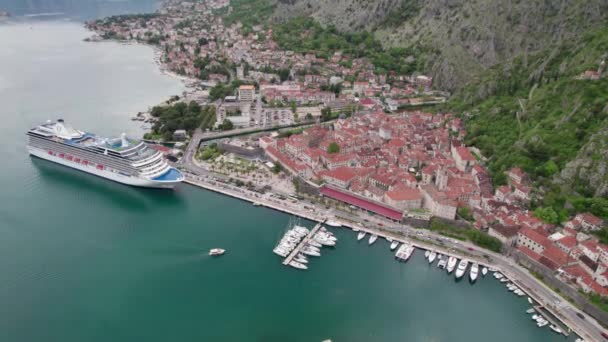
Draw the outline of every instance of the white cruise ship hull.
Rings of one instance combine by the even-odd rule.
[[[180,181],[158,181],[137,177],[129,176],[106,170],[100,170],[93,166],[81,164],[61,158],[55,155],[51,155],[44,151],[31,146],[26,147],[31,155],[75,169],[91,174],[107,179],[120,183],[133,186],[150,188],[173,189]]]

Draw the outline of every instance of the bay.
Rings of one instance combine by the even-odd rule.
[[[529,305],[506,290],[504,286],[488,275],[471,285],[467,280],[459,281],[425,262],[419,250],[407,264],[395,262],[385,240],[368,247],[366,241],[357,242],[352,232],[337,229],[338,244],[335,249],[324,249],[322,258],[311,260],[310,269],[304,272],[284,267],[271,251],[290,220],[289,216],[185,185],[172,192],[130,188],[27,156],[25,131],[36,124],[60,116],[77,127],[106,135],[141,134],[140,123],[131,122],[128,117],[184,90],[179,82],[158,72],[150,47],[112,43],[86,43],[81,40],[89,35],[80,22],[62,19],[49,20],[18,20],[0,24],[0,104],[0,159],[2,163],[0,190],[0,341],[320,341],[327,338],[337,341],[566,341],[546,328],[538,329],[525,312]],[[207,250],[218,246],[229,251],[221,258],[209,258]]]

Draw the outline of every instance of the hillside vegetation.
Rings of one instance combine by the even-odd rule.
[[[531,175],[539,189],[542,200],[538,203],[553,207],[558,212],[567,209],[589,209],[604,217],[608,216],[608,204],[598,205],[608,193],[608,179],[606,162],[608,155],[608,77],[597,80],[577,79],[586,70],[597,70],[602,60],[608,56],[608,29],[591,30],[576,41],[569,40],[533,55],[517,57],[512,61],[493,68],[473,81],[452,99],[446,108],[462,114],[466,119],[468,133],[466,143],[478,147],[489,160],[488,165],[496,185],[505,183],[504,171],[513,166],[520,166]]]

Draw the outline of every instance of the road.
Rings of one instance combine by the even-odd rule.
[[[581,311],[556,294],[548,287],[533,276],[525,269],[507,257],[487,250],[482,250],[471,243],[448,238],[427,230],[423,230],[381,219],[379,217],[366,215],[363,211],[348,212],[334,208],[329,210],[309,201],[304,200],[293,203],[288,200],[282,201],[265,195],[261,195],[238,187],[216,182],[220,180],[225,181],[227,177],[215,174],[195,164],[193,160],[197,147],[190,144],[179,163],[182,169],[189,171],[199,182],[214,183],[215,187],[220,187],[228,193],[233,192],[238,193],[240,197],[255,202],[261,202],[276,208],[284,207],[285,211],[301,216],[316,220],[331,219],[331,214],[338,220],[342,217],[349,217],[355,225],[359,225],[366,228],[375,226],[381,229],[404,233],[407,236],[414,237],[418,240],[426,240],[431,243],[438,244],[462,253],[475,256],[481,259],[488,259],[497,268],[501,270],[528,293],[538,300],[540,304],[548,308],[578,334],[587,341],[601,341],[606,340],[601,336],[602,328],[592,317],[586,315],[583,320],[576,314]]]

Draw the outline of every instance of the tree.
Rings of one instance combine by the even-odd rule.
[[[558,224],[559,222],[559,216],[555,210],[551,207],[539,207],[534,210],[534,216],[544,221],[545,222],[552,224]]]
[[[339,153],[340,149],[339,145],[335,142],[331,142],[328,147],[327,150],[328,153],[332,154]]]
[[[233,129],[234,127],[233,122],[228,119],[224,119],[224,121],[219,125],[219,129],[223,131],[225,131]]]
[[[332,113],[331,108],[329,107],[324,107],[321,111],[322,122],[323,121],[327,121],[331,119]]]
[[[271,170],[273,173],[277,174],[282,171],[283,167],[282,166],[279,162],[275,162],[273,168]]]
[[[305,118],[305,120],[310,121],[314,120],[313,119],[313,117],[311,113],[306,113]]]

